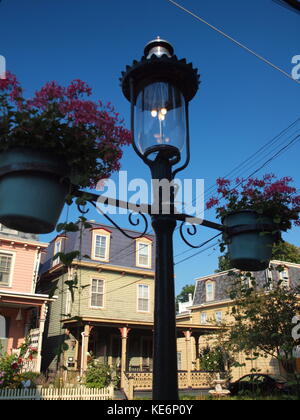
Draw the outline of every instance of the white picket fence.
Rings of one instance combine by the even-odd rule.
[[[0,390],[0,401],[3,400],[114,400],[114,390],[113,386],[109,386],[111,387],[101,389],[81,387],[73,388],[52,388],[30,389],[4,389]]]

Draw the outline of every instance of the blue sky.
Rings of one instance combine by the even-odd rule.
[[[190,165],[180,177],[205,180],[206,189],[214,184],[217,177],[225,175],[237,166],[299,117],[300,103],[300,86],[172,5],[166,0],[135,0],[107,2],[96,0],[85,2],[73,0],[4,0],[0,4],[0,54],[6,57],[8,68],[16,74],[29,96],[47,81],[56,80],[64,85],[75,78],[80,78],[90,84],[94,92],[94,97],[105,102],[111,101],[129,126],[129,105],[123,96],[119,84],[120,73],[126,65],[142,56],[144,44],[159,35],[172,43],[179,58],[187,57],[201,73],[202,85],[191,105],[190,116],[192,157]],[[243,2],[237,0],[213,1],[177,0],[183,5],[288,72],[292,71],[291,57],[300,55],[299,34],[299,15],[279,6],[271,0],[255,0]],[[192,283],[194,278],[212,273],[217,268],[218,246],[176,266],[176,287],[177,293],[186,284]],[[300,189],[299,158],[299,142],[265,168],[261,173],[273,172],[279,176],[293,176],[296,187]],[[140,177],[150,180],[149,170],[128,147],[122,160],[122,169],[127,170],[129,179]],[[264,155],[256,156],[251,168],[243,167],[233,174],[247,176],[272,155],[272,149],[268,149]],[[176,233],[174,242],[175,262],[194,254],[192,250],[180,256],[187,248]],[[300,246],[299,227],[284,235],[286,240]],[[200,227],[198,242],[202,242],[213,236],[216,232]],[[125,227],[129,227],[126,216],[119,216],[115,219]],[[104,221],[91,210],[89,218]],[[205,214],[207,219],[214,220],[214,210]],[[70,211],[70,218],[76,218],[76,207]],[[50,240],[53,235],[41,236],[41,240]],[[283,146],[288,137],[280,139]],[[61,215],[64,221],[66,211]]]

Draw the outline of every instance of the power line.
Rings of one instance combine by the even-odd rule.
[[[246,180],[252,177],[253,176],[269,163],[281,154],[288,150],[291,147],[298,141],[300,140],[300,135],[298,135],[292,139],[289,143],[282,148],[262,165],[252,173],[245,179],[238,184],[238,185],[234,187],[236,188],[240,185]],[[202,252],[197,252],[183,260],[182,260],[175,264],[176,265],[177,265],[190,259],[200,254],[205,251],[204,249]],[[214,239],[215,238],[211,238],[210,240],[203,243],[203,245],[204,245]],[[210,247],[206,249],[209,249],[213,246]]]
[[[278,143],[282,136],[292,129],[296,124],[300,122],[300,116],[292,123],[269,141],[253,154],[223,177],[228,178],[232,174],[236,173],[235,177],[241,178],[244,174],[236,172],[240,169],[243,169],[243,173],[244,173],[252,168],[264,159],[269,155],[272,150],[273,153],[276,142]],[[212,197],[213,195],[206,197],[208,191],[216,191],[217,187],[217,184],[213,184],[212,186],[208,188],[202,196],[197,196],[190,204],[195,204],[196,200],[202,197],[207,200],[207,199]],[[272,148],[273,148],[269,151],[257,161],[252,161],[257,155],[261,156],[262,152],[266,150]],[[289,138],[284,140],[284,141],[279,143],[276,147],[280,147],[288,141],[291,137],[290,135]],[[262,165],[266,167],[266,164]],[[280,152],[283,150],[281,148]]]
[[[267,59],[257,53],[232,37],[206,21],[202,18],[173,0],[166,0],[170,3],[171,3],[178,8],[184,11],[195,18],[208,26],[212,29],[240,47],[257,58],[273,68],[280,72],[284,75],[298,84],[300,84],[300,81],[297,80],[293,78],[291,74],[288,73]]]
[[[199,255],[204,252],[216,246],[217,244],[218,246],[218,242],[215,242],[215,243],[208,247],[202,250],[197,252],[190,256],[182,260],[175,263],[174,265],[176,266],[191,259],[191,258],[195,258],[194,257]]]

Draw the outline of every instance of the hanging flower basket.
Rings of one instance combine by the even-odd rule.
[[[287,177],[277,180],[274,174],[266,174],[260,179],[255,178],[237,179],[233,181],[222,178],[217,179],[218,191],[219,196],[211,198],[207,203],[207,209],[217,206],[217,218],[220,218],[227,229],[221,244],[221,252],[225,250],[224,245],[227,245],[232,267],[245,271],[257,271],[266,269],[272,256],[272,250],[274,243],[280,241],[281,233],[291,229],[293,224],[299,227],[300,196],[296,195],[297,189],[289,185],[293,178]]]
[[[67,195],[72,192],[71,184],[79,188],[95,188],[98,182],[111,176],[112,172],[120,170],[120,160],[122,156],[122,146],[131,144],[131,133],[123,127],[123,122],[110,103],[105,106],[100,101],[94,102],[87,98],[92,94],[90,87],[80,80],[73,80],[68,87],[59,86],[57,82],[49,82],[36,93],[32,99],[25,99],[21,87],[13,74],[6,72],[6,79],[0,79],[0,220],[7,227],[29,233],[47,233],[53,231],[59,217]],[[67,201],[71,203],[72,194]]]
[[[66,196],[70,189],[69,170],[65,162],[54,155],[45,152],[41,152],[30,149],[21,149],[16,148],[0,154],[0,222],[9,228],[15,229],[20,231],[34,233],[48,233],[54,230],[58,219],[64,205]]]
[[[268,268],[270,260],[272,256],[272,250],[274,243],[279,237],[274,232],[275,227],[271,218],[265,217],[255,212],[245,210],[229,214],[223,218],[223,224],[229,228],[225,238],[224,239],[228,246],[228,253],[233,268],[239,269],[245,271],[260,271]]]

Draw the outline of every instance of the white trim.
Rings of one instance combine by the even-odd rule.
[[[152,241],[147,238],[138,238],[136,241],[136,267],[142,268],[146,268],[151,269],[152,267]],[[146,264],[141,264],[140,261],[140,245],[143,245],[143,248],[147,247],[148,249],[148,263]]]
[[[36,288],[39,271],[40,264],[41,258],[41,254],[40,249],[37,249],[35,254],[34,265],[33,274],[32,285],[31,289],[32,293],[34,293]]]
[[[60,258],[60,257],[55,258],[57,259],[53,259],[56,254],[62,252],[62,237],[58,238],[57,238],[54,243],[53,252],[52,263],[52,267],[54,267],[60,264],[61,263]],[[57,252],[56,247],[58,245],[59,245],[59,249]]]
[[[105,229],[100,228],[98,229],[94,229],[92,233],[91,257],[92,261],[93,260],[104,262],[109,262],[110,256],[110,251],[111,233],[109,232]],[[105,255],[104,257],[96,256],[96,246],[97,236],[104,237],[106,238],[106,242]]]
[[[71,314],[72,310],[72,296],[71,292],[69,288],[67,288],[66,292],[65,309],[65,313],[67,316]]]
[[[104,309],[105,307],[104,297],[105,295],[105,281],[103,278],[91,277],[90,282],[90,291],[89,308],[92,309]],[[92,288],[94,279],[96,281],[102,281],[103,283],[102,301],[102,306],[93,306],[92,303],[92,299],[93,291]],[[93,292],[99,294],[101,295],[101,294],[97,292]]]
[[[205,293],[206,303],[210,303],[214,301],[215,301],[215,282],[213,281],[208,280],[205,284]],[[212,286],[212,290],[211,295],[212,293],[211,299],[208,299],[208,286]]]
[[[46,301],[53,301],[59,297],[55,295],[51,298],[50,299],[48,295],[40,294],[34,294],[22,292],[12,292],[5,290],[0,290],[0,301],[1,299],[1,295],[9,297],[21,297],[30,298],[38,300],[40,300],[42,299]]]
[[[201,312],[200,315],[200,325],[206,325],[208,323],[208,319],[207,312]],[[203,318],[205,317],[205,322]]]
[[[218,324],[222,323],[223,319],[223,311],[219,310],[220,311],[215,311],[215,320],[217,324],[218,322]],[[220,314],[221,315],[219,321],[217,318],[217,314]]]
[[[150,285],[142,283],[138,283],[140,284],[137,284],[137,312],[142,313],[150,313]],[[143,310],[139,309],[139,299],[147,300],[144,298],[140,297],[139,292],[139,287],[142,286],[147,287],[148,293],[147,301],[148,305],[148,310]]]
[[[18,244],[27,244],[31,246],[34,246],[46,248],[49,246],[49,243],[34,241],[30,239],[20,238],[18,236],[14,237],[2,236],[0,232],[0,241],[7,242],[12,242],[12,241]]]
[[[12,257],[11,262],[10,272],[9,277],[9,281],[7,285],[2,284],[2,287],[12,288],[14,270],[15,269],[16,253],[15,251],[11,251],[5,250],[0,249],[0,254],[2,253],[7,254]],[[0,286],[1,284],[3,282],[0,282]]]

